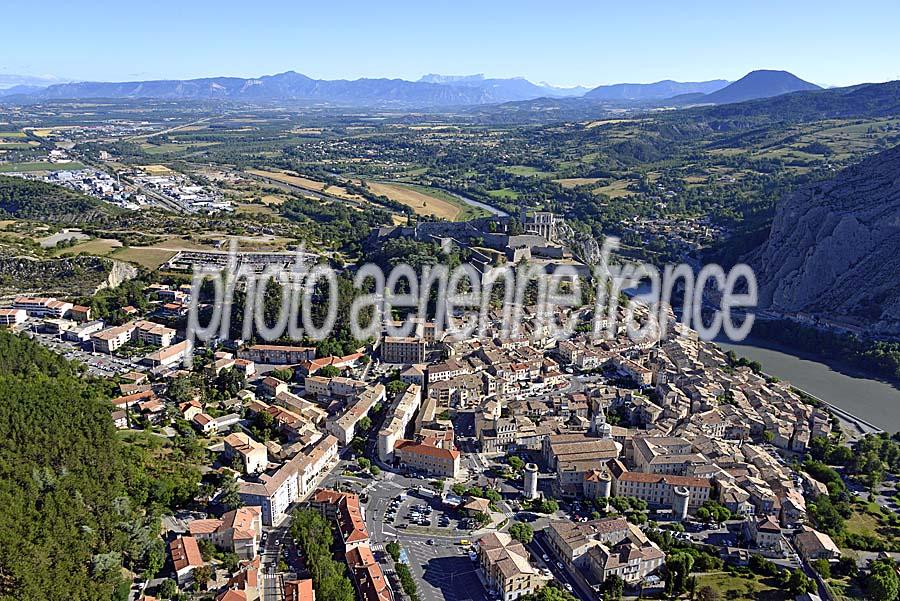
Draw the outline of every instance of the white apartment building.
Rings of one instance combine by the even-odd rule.
[[[394,447],[397,442],[402,439],[408,426],[422,402],[421,388],[417,385],[411,384],[397,402],[384,422],[383,426],[378,435],[378,454],[381,461],[388,462],[392,460],[394,455]]]
[[[71,303],[47,297],[36,297],[20,296],[15,298],[12,308],[25,310],[29,317],[48,317],[59,318],[63,317],[75,306]]]
[[[135,321],[135,332],[137,340],[143,343],[159,347],[167,347],[171,345],[176,335],[176,330],[167,327],[161,324],[143,320]]]
[[[336,460],[338,447],[337,440],[334,436],[326,436],[317,442],[308,453],[299,453],[271,474],[263,474],[255,481],[240,481],[239,486],[239,494],[245,505],[257,505],[261,507],[263,524],[270,526],[280,524],[291,504],[308,494],[320,478],[329,464]]]
[[[0,310],[0,326],[10,326],[19,324],[24,322],[27,317],[27,313],[24,309],[4,308]]]

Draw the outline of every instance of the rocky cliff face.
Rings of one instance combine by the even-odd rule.
[[[94,293],[104,288],[114,288],[127,281],[135,278],[138,274],[137,268],[132,264],[116,260],[107,260],[110,265],[110,269],[106,280],[97,287]]]
[[[100,289],[117,286],[124,282],[137,276],[138,270],[133,265],[120,261],[97,257],[85,256],[45,259],[21,256],[9,257],[0,256],[0,295],[11,295],[25,293],[69,298],[94,295]]]
[[[755,267],[760,288],[760,305],[780,311],[809,313],[815,316],[860,325],[873,334],[900,335],[900,146],[874,156],[839,173],[833,180],[812,186],[785,199],[778,205],[768,241],[747,259]]]

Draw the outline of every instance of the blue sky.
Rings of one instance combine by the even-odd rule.
[[[143,2],[71,1],[45,0],[39,3],[5,3],[0,9],[4,24],[0,45],[0,74],[51,75],[73,79],[114,81],[161,78],[186,78],[218,75],[251,76],[294,70],[317,78],[399,77],[413,80],[426,73],[458,74],[481,73],[498,77],[518,76],[563,85],[654,81],[667,78],[690,81],[718,78],[737,79],[754,68],[780,68],[816,83],[834,85],[900,79],[900,1],[768,1],[739,2],[565,1],[392,1],[292,0],[246,2],[193,0]]]

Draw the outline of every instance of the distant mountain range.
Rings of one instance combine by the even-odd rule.
[[[599,86],[587,92],[583,97],[590,99],[615,101],[626,100],[660,100],[686,94],[697,94],[706,95],[717,91],[725,87],[730,83],[726,80],[715,80],[700,82],[678,82],[670,80],[665,80],[648,84],[638,84],[628,83]]]
[[[723,80],[696,82],[679,82],[668,80],[647,84],[625,84],[603,85],[590,90],[583,87],[566,88],[533,83],[523,78],[487,78],[480,74],[460,76],[429,74],[416,81],[396,79],[322,80],[289,71],[284,73],[253,78],[218,77],[183,80],[163,80],[124,82],[84,82],[51,84],[47,81],[37,82],[21,77],[4,90],[0,78],[0,96],[26,100],[107,98],[112,99],[134,98],[202,100],[261,101],[295,101],[354,106],[440,107],[485,105],[546,99],[563,101],[576,98],[588,102],[630,105],[677,104],[721,104],[774,96],[796,91],[821,89],[784,71],[755,71],[733,83]]]
[[[428,75],[415,82],[399,79],[321,80],[290,71],[281,74],[251,78],[220,77],[185,80],[160,80],[116,83],[102,82],[83,82],[52,85],[39,89],[20,86],[0,91],[1,96],[20,94],[32,99],[139,98],[205,100],[266,101],[307,101],[359,106],[401,106],[418,107],[463,106],[500,103],[546,97],[581,96],[587,88],[563,88],[533,83],[523,78],[489,79],[481,75],[457,76]]]
[[[748,123],[752,120],[771,120],[797,122],[838,118],[900,117],[900,80],[875,84],[861,84],[848,87],[810,90],[736,103],[697,107],[689,110],[698,113],[707,119],[716,120],[721,128],[725,122]]]
[[[457,76],[451,75],[428,74],[419,79],[418,82],[445,85],[471,87],[489,90],[494,95],[500,97],[506,96],[513,100],[531,99],[541,97],[578,97],[588,92],[589,88],[581,86],[569,87],[559,87],[544,83],[535,84],[524,78],[487,78],[482,74]]]
[[[712,93],[708,93],[698,101],[705,103],[718,104],[726,104],[776,96],[801,91],[822,90],[820,86],[805,81],[786,71],[766,70],[755,70],[742,78]]]
[[[24,75],[8,74],[4,74],[0,73],[0,90],[4,90],[12,88],[32,88],[37,89],[46,87],[54,84],[70,81],[54,77],[40,77]]]

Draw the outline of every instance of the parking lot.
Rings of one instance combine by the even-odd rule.
[[[385,509],[384,518],[385,524],[399,530],[406,530],[409,534],[418,533],[423,534],[434,533],[438,535],[453,535],[474,527],[474,521],[461,515],[457,511],[443,507],[440,499],[429,499],[414,493],[409,494],[401,492],[388,501]]]
[[[132,371],[143,371],[147,369],[126,359],[100,353],[86,351],[79,344],[61,339],[57,336],[42,333],[32,332],[33,339],[51,350],[62,355],[68,360],[81,362],[87,366],[89,374],[97,376],[110,377]]]

